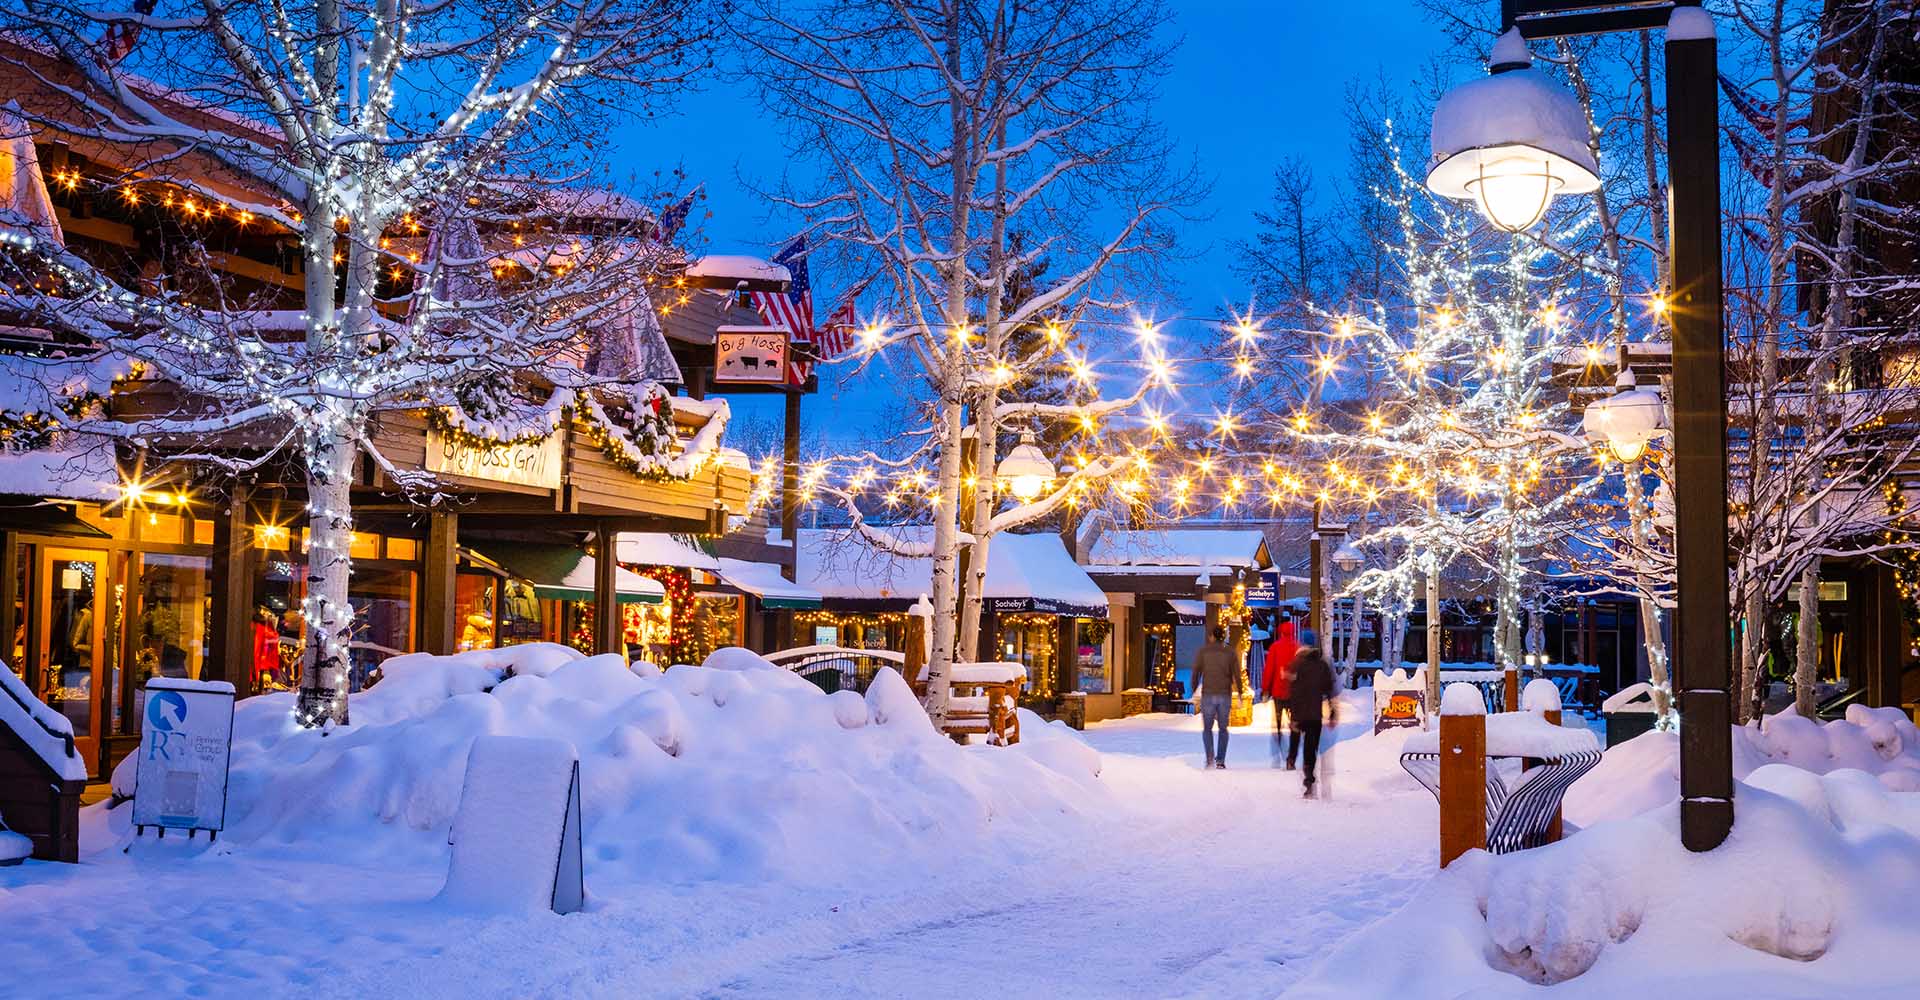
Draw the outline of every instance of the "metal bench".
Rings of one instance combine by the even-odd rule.
[[[789,649],[767,654],[766,659],[776,665],[786,667],[830,693],[839,690],[849,690],[863,694],[879,669],[888,666],[904,671],[905,655],[897,651],[816,645]]]
[[[1486,841],[1488,850],[1498,855],[1548,844],[1551,828],[1567,789],[1602,759],[1598,749],[1548,758],[1489,757],[1489,761],[1521,759],[1532,764],[1523,771],[1521,779],[1510,789],[1496,767],[1489,766],[1486,771],[1487,821]],[[1439,799],[1440,754],[1429,752],[1402,753],[1400,761],[1403,768]]]

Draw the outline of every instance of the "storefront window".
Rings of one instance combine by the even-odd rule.
[[[350,690],[363,689],[370,673],[387,658],[410,651],[415,633],[414,598],[416,591],[416,574],[408,569],[363,566],[356,569],[351,580],[349,598],[355,613],[355,629],[350,647],[352,663]]]
[[[1078,690],[1092,694],[1112,693],[1112,682],[1109,667],[1110,659],[1110,646],[1114,629],[1110,621],[1082,619],[1076,622],[1078,676]]]
[[[542,603],[532,584],[524,580],[508,579],[503,584],[500,608],[499,644],[503,646],[521,643],[540,641],[544,635]]]
[[[497,601],[500,578],[487,574],[462,572],[456,575],[455,598],[455,622],[459,637],[455,646],[458,651],[492,648],[496,645],[495,634],[498,617]]]
[[[137,686],[154,677],[199,678],[205,663],[210,597],[208,587],[212,561],[206,557],[157,553],[139,553],[138,577],[134,590],[133,667]]]
[[[1004,660],[1022,664],[1027,670],[1027,694],[1040,697],[1049,697],[1056,693],[1054,672],[1057,664],[1056,647],[1057,623],[1054,615],[1031,613],[1010,616],[1002,620],[1001,645]]]

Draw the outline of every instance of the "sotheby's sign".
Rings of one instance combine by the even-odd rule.
[[[542,438],[527,441],[473,444],[429,427],[427,438],[426,466],[429,471],[497,482],[557,490],[561,486],[562,464],[562,437],[557,431]]]
[[[145,686],[141,743],[137,753],[133,821],[137,829],[143,827],[219,831],[224,825],[235,691],[230,683],[159,677],[150,679]]]

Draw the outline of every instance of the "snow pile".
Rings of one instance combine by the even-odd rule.
[[[350,698],[351,725],[323,732],[293,725],[291,692],[246,699],[236,705],[227,842],[253,849],[312,843],[345,860],[361,854],[443,864],[471,745],[479,735],[503,735],[563,740],[578,749],[581,772],[587,880],[755,879],[769,872],[824,879],[932,850],[961,854],[991,834],[1030,833],[1036,846],[1063,835],[1057,821],[1106,803],[1108,794],[1091,779],[1099,764],[1077,740],[1030,719],[1030,738],[1015,748],[962,747],[936,733],[905,682],[891,670],[880,671],[864,700],[850,693],[829,694],[745,650],[717,651],[704,666],[677,665],[663,672],[610,655],[587,657],[558,645],[533,644],[447,656],[411,655],[387,660],[380,683]]]
[[[573,746],[561,740],[488,735],[473,741],[459,804],[450,835],[453,849],[448,878],[438,900],[460,907],[528,912],[551,907],[565,913],[578,908],[580,860],[565,836],[569,822],[578,818],[569,815],[576,757]]]
[[[1920,795],[1892,791],[1873,776],[1850,768],[1819,775],[1778,763],[1760,768],[1737,790],[1737,820],[1729,840],[1716,851],[1695,855],[1680,845],[1677,802],[1641,816],[1601,824],[1548,847],[1501,856],[1472,852],[1438,875],[1413,903],[1344,942],[1289,997],[1426,995],[1443,982],[1448,996],[1519,995],[1531,983],[1578,982],[1581,995],[1617,996],[1656,986],[1671,994],[1724,996],[1911,995],[1920,973],[1888,956],[1907,953],[1920,937],[1920,833]]]
[[[1891,791],[1920,791],[1920,729],[1898,709],[1851,705],[1844,719],[1823,723],[1803,718],[1789,710],[1732,731],[1734,776],[1741,780],[1768,763],[1784,763],[1818,774],[1849,768],[1873,775]],[[1565,819],[1580,826],[1641,813],[1679,798],[1678,735],[1672,732],[1652,731],[1607,751],[1600,765],[1570,788],[1564,804]]]
[[[1550,758],[1600,749],[1598,741],[1588,729],[1554,724],[1531,712],[1489,714],[1485,721],[1485,750],[1489,757],[1521,757]],[[1434,753],[1440,750],[1440,735],[1437,728],[1432,730],[1413,732],[1404,745],[1404,751]],[[1445,712],[1445,699],[1443,695],[1443,714],[1461,714]]]

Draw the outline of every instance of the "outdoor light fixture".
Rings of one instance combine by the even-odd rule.
[[[1031,431],[1023,431],[1020,442],[997,466],[998,479],[1022,502],[1031,502],[1050,486],[1056,476],[1055,467],[1035,443]]]
[[[1352,573],[1365,563],[1364,554],[1350,540],[1343,540],[1332,555],[1334,564],[1344,572]]]
[[[1431,130],[1433,159],[1425,184],[1443,197],[1474,200],[1492,225],[1510,232],[1522,232],[1541,220],[1555,194],[1586,194],[1599,188],[1598,165],[1589,146],[1590,125],[1577,100],[1553,79],[1532,69],[1532,57],[1518,29],[1510,29],[1495,43],[1489,63],[1491,75],[1450,89],[1434,110]]]
[[[1607,445],[1618,460],[1624,463],[1638,460],[1648,442],[1666,425],[1664,400],[1657,391],[1627,387],[1610,397],[1591,404],[1586,408],[1583,418],[1583,429],[1590,442]],[[1631,377],[1630,372],[1621,377],[1629,387]]]

